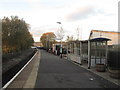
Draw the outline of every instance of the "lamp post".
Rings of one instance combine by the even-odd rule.
[[[61,24],[61,28],[59,33],[60,39],[61,44],[60,42],[61,45],[60,46],[60,54],[61,56],[60,57],[62,58],[62,45],[63,33],[62,23],[61,22],[57,22],[55,23]]]

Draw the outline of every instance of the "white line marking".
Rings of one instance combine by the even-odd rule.
[[[33,68],[25,84],[23,88],[34,88],[35,86],[36,81],[38,73],[40,62],[40,49],[38,52],[38,57],[35,58],[36,60],[34,64]]]
[[[34,54],[34,56],[26,63],[28,64],[25,64],[23,68],[14,76],[11,80],[7,82],[8,83],[4,85],[0,90],[1,90],[8,87],[13,80],[19,75],[22,71],[33,59],[36,55],[38,51]]]

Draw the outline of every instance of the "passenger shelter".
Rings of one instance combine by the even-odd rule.
[[[80,41],[76,40],[78,41],[72,41],[68,42],[68,59],[80,64],[84,64],[84,61],[86,61],[88,65],[88,68],[93,67],[95,67],[97,63],[98,64],[105,64],[107,67],[107,57],[108,47],[107,42],[111,40],[107,38],[103,38],[101,37],[99,38],[95,38],[88,40]]]
[[[88,40],[88,68],[92,67],[90,66],[95,66],[97,64],[103,64],[107,66],[107,58],[108,50],[108,46],[107,42],[111,40],[110,39],[101,37],[97,38],[95,38]]]

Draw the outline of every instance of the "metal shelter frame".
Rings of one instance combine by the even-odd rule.
[[[91,67],[92,62],[93,63],[93,59],[95,63],[94,64],[105,64],[107,67],[107,58],[108,48],[107,41],[111,40],[107,38],[103,38],[99,37],[101,38],[94,38],[89,40],[81,41],[70,41],[68,44],[68,52],[70,49],[70,55],[71,53],[70,58],[73,54],[74,55],[74,59],[72,56],[72,60],[80,64],[82,64],[83,59],[84,60],[87,60],[88,65],[88,69],[92,68]],[[79,59],[80,60],[73,60],[76,59],[77,56]]]
[[[107,61],[108,47],[107,42],[111,40],[107,38],[103,38],[99,37],[101,38],[95,38],[88,40],[88,69],[90,69],[91,65],[91,60],[94,59],[95,60],[95,64],[105,64],[107,67]]]

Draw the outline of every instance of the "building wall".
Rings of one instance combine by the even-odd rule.
[[[62,42],[57,42],[53,44],[52,45],[52,52],[56,52],[56,45],[61,45],[62,43],[62,48],[67,48],[67,43],[65,42],[60,43]]]
[[[120,42],[118,42],[119,36],[120,36],[120,32],[114,32],[104,31],[92,30],[91,32],[90,39],[96,38],[99,37],[108,38],[112,40],[113,41],[108,41],[108,45],[113,45],[120,44]]]
[[[41,42],[34,42],[34,44],[32,45],[37,46],[43,46]]]

